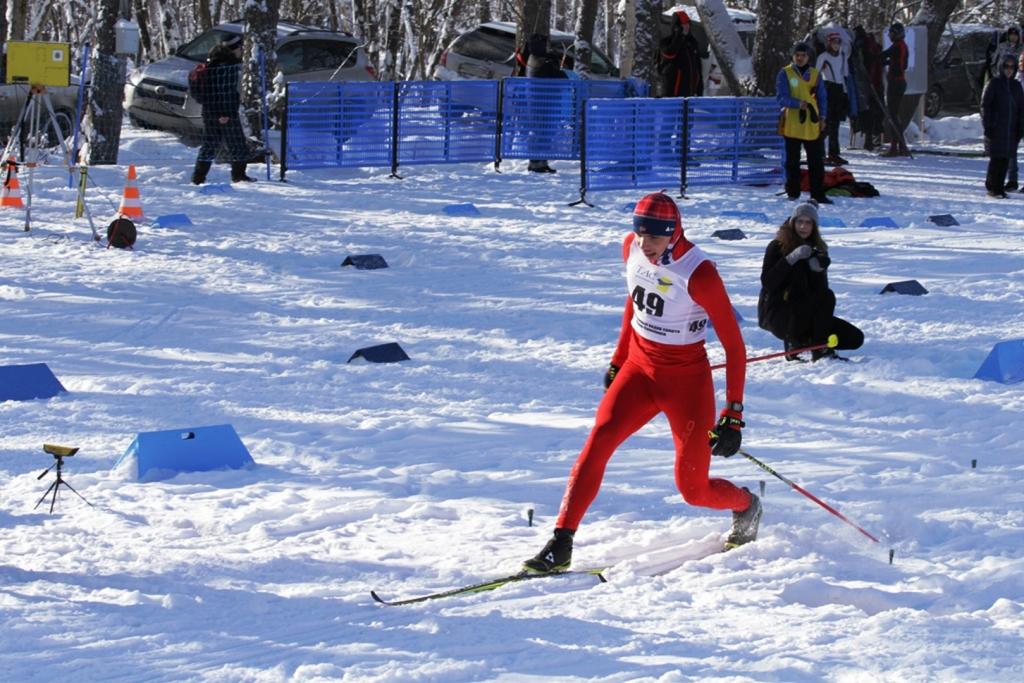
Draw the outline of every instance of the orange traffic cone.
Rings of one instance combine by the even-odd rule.
[[[138,220],[143,218],[143,211],[141,206],[139,190],[136,183],[137,179],[135,166],[132,163],[129,167],[126,185],[124,189],[121,203],[118,210],[119,215]]]
[[[0,206],[7,207],[11,207],[24,209],[25,207],[21,197],[20,186],[17,175],[17,164],[14,157],[10,156],[6,163],[6,177],[3,182],[2,196],[0,194]]]

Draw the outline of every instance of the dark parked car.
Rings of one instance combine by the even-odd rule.
[[[136,69],[129,77],[125,86],[125,107],[132,123],[137,126],[167,130],[189,140],[198,139],[202,131],[201,108],[188,94],[188,76],[193,67],[205,60],[211,47],[230,37],[242,34],[243,26],[239,23],[223,23],[210,29],[176,51],[174,55]],[[376,80],[376,72],[368,62],[365,52],[352,35],[294,23],[280,22],[277,27],[277,66],[288,81],[371,81]]]
[[[979,110],[987,52],[994,48],[1000,32],[996,27],[980,24],[950,24],[940,39],[929,77],[929,87],[925,101],[925,115],[934,118],[943,112],[960,113]]]
[[[23,112],[28,96],[29,84],[0,84],[0,142],[6,142],[11,130]],[[71,86],[63,87],[47,87],[54,110],[55,119],[60,129],[61,138],[66,139],[71,135],[76,112],[79,89],[78,76],[71,76]],[[59,141],[48,116],[40,123],[46,127],[46,139],[44,144],[48,147],[58,147]],[[27,121],[22,130],[23,137],[28,131]]]

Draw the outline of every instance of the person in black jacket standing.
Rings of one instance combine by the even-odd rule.
[[[894,22],[887,31],[892,44],[880,54],[882,61],[887,67],[886,109],[887,113],[886,127],[891,147],[881,156],[910,156],[904,137],[902,127],[899,123],[902,100],[907,87],[906,76],[909,60],[909,52],[905,40],[905,27],[899,22]]]
[[[245,173],[249,152],[239,116],[240,98],[239,84],[241,56],[243,40],[241,36],[233,36],[227,40],[214,46],[209,53],[201,87],[202,94],[203,141],[198,153],[192,177],[192,183],[198,185],[203,184],[220,148],[226,146],[231,161],[231,182],[251,182],[256,180]]]
[[[811,202],[797,204],[789,218],[780,227],[765,251],[761,275],[762,287],[758,303],[758,325],[783,341],[786,351],[826,343],[831,334],[838,338],[837,349],[857,349],[863,344],[864,335],[856,326],[834,315],[836,299],[828,284],[827,270],[831,263],[826,244],[820,236],[817,203]],[[824,358],[839,359],[832,347],[812,351],[812,361]],[[786,355],[787,360],[804,361],[798,354]]]
[[[986,187],[989,196],[1006,199],[1005,180],[1010,158],[1016,157],[1018,145],[1024,133],[1024,91],[1020,82],[1016,80],[1017,66],[1017,57],[1007,56],[1002,59],[999,75],[988,82],[983,93],[982,102],[982,118],[985,146],[989,159],[986,180]]]
[[[679,11],[674,14],[671,34],[661,40],[658,61],[658,68],[661,78],[661,96],[666,97],[687,97],[703,95],[703,72],[699,45],[690,31],[690,19],[685,11]]]

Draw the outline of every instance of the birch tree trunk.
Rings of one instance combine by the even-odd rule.
[[[546,37],[550,35],[552,0],[524,0],[522,6],[522,13],[520,22],[517,26],[516,43],[518,48],[523,48],[531,35],[538,34]]]
[[[263,105],[260,78],[259,51],[263,52],[268,90],[276,71],[276,53],[275,49],[277,33],[276,29],[279,18],[280,0],[248,0],[245,5],[244,19],[245,25],[242,64],[242,110],[251,130],[262,139],[262,123],[261,114]]]
[[[813,28],[815,24],[816,8],[816,0],[798,0],[797,11],[797,19],[796,23],[797,35],[796,37],[801,39],[809,33]]]
[[[100,7],[100,22],[97,27],[96,46],[93,55],[93,74],[90,100],[86,115],[86,126],[91,132],[88,148],[89,152],[88,161],[89,165],[117,164],[117,160],[123,113],[122,95],[126,77],[127,59],[115,54],[116,45],[114,27],[119,15],[119,0],[102,0]]]
[[[382,37],[381,53],[382,67],[381,80],[395,80],[397,76],[397,57],[401,42],[401,9],[398,0],[386,0],[383,17],[384,22],[384,33]]]
[[[8,23],[7,19],[8,7],[8,0],[0,0],[0,54],[5,54],[6,52],[4,48],[7,39],[8,31]],[[6,65],[6,59],[0,67],[0,75],[5,75]]]
[[[582,0],[579,16],[576,23],[575,32],[576,39],[575,46],[575,60],[574,71],[584,78],[588,78],[591,73],[591,45],[593,44],[594,26],[596,20],[598,5],[598,0]]]
[[[696,8],[719,66],[732,94],[738,96],[748,95],[755,87],[755,78],[751,59],[728,13],[722,0],[697,0]]]
[[[156,0],[157,9],[161,18],[160,27],[160,41],[163,54],[169,54],[175,51],[182,44],[181,37],[181,30],[177,15],[170,0]]]
[[[658,28],[661,6],[660,0],[635,0],[635,16],[636,26],[633,34],[634,49],[632,71],[632,75],[645,81],[653,88],[657,79],[656,62],[659,35]]]
[[[149,25],[150,19],[148,3],[143,0],[134,0],[133,10],[140,30],[140,40],[141,54],[148,58],[154,57],[152,39]]]
[[[204,32],[212,28],[213,24],[209,1],[210,0],[196,0],[198,6],[197,11],[198,27],[200,32]],[[136,4],[143,4],[140,0],[136,0]]]
[[[634,43],[631,37],[635,34],[636,24],[635,0],[620,0],[618,7],[618,16],[615,23],[618,33],[618,43],[620,75],[624,78],[631,76],[633,72],[634,56],[635,52]]]
[[[29,0],[9,0],[9,4],[8,8],[9,14],[9,27],[8,25],[9,35],[6,37],[10,40],[25,40],[29,9]]]
[[[753,63],[755,79],[755,94],[762,96],[770,96],[775,94],[775,84],[779,70],[784,67],[790,58],[790,50],[794,41],[792,34],[793,22],[788,18],[793,16],[794,0],[761,0],[758,10],[757,23],[754,46]]]

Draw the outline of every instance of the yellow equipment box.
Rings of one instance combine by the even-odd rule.
[[[22,83],[37,86],[67,87],[70,83],[71,52],[69,43],[26,41],[8,41],[7,46],[6,83]]]

